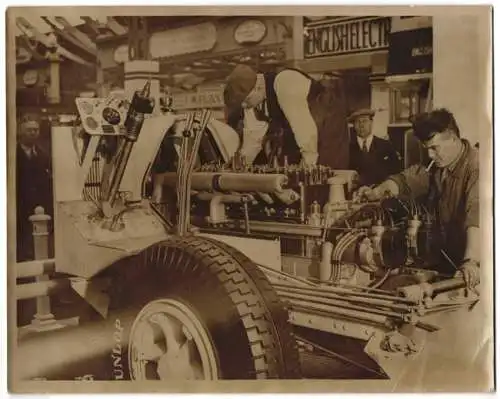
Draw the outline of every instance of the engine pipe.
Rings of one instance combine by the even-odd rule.
[[[319,270],[319,277],[321,282],[325,282],[330,280],[332,276],[333,272],[332,261],[331,263],[332,257],[333,245],[331,242],[325,241],[322,245],[321,256],[321,260]]]
[[[288,180],[285,175],[262,174],[222,172],[224,173],[210,172],[193,172],[192,177],[192,181],[191,189],[201,191],[225,191],[248,192],[277,193],[282,193]],[[161,175],[164,185],[174,188],[177,184],[177,173],[173,172],[166,172]]]
[[[400,295],[405,298],[420,302],[426,297],[431,297],[440,293],[457,289],[465,288],[466,286],[464,279],[460,278],[452,278],[454,279],[445,280],[430,284],[431,283],[426,283],[413,285],[402,287],[397,290]]]
[[[245,195],[231,194],[200,193],[199,193],[197,196],[198,199],[210,201],[210,214],[209,219],[211,223],[223,223],[227,221],[224,204],[228,203],[239,204],[243,204],[244,201],[252,201],[255,199],[253,197]]]

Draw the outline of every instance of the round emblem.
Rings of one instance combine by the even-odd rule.
[[[259,20],[248,20],[239,24],[236,28],[234,32],[234,38],[237,43],[242,44],[257,43],[261,41],[265,36],[267,32],[267,28],[265,23]]]

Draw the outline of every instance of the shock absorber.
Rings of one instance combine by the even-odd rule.
[[[154,107],[154,99],[150,98],[150,87],[151,83],[147,82],[141,91],[136,91],[132,99],[125,123],[125,128],[126,132],[121,146],[120,147],[115,165],[115,170],[112,176],[111,181],[107,191],[103,197],[103,210],[106,216],[110,216],[111,210],[116,202],[116,195],[119,189],[133,146],[137,140],[145,118],[145,114],[151,114]]]

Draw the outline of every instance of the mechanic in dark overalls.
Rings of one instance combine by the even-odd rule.
[[[243,119],[243,138],[239,153],[247,164],[259,164],[271,162],[276,155],[282,165],[285,155],[289,164],[326,165],[336,169],[349,169],[349,137],[346,121],[347,112],[342,90],[331,90],[299,70],[287,68],[277,72],[258,73],[247,65],[238,65],[228,77],[224,93],[224,99],[230,120],[235,124]],[[273,144],[266,151],[266,147],[269,143]]]
[[[432,163],[429,167],[419,164],[411,166],[400,173],[391,176],[376,188],[360,187],[355,197],[364,196],[371,200],[379,199],[388,191],[394,196],[405,195],[416,198],[425,197],[430,210],[436,215],[435,228],[440,234],[435,237],[445,259],[443,263],[448,266],[449,271],[458,271],[457,275],[462,275],[470,287],[478,285],[480,274],[479,268],[481,235],[479,228],[479,166],[478,151],[467,140],[460,137],[460,132],[454,116],[447,109],[440,109],[419,115],[413,120],[413,132],[427,150]]]

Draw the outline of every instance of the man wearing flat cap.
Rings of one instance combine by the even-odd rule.
[[[334,114],[339,112],[344,104],[339,95],[337,101],[341,104],[332,106],[332,97],[322,84],[299,70],[286,68],[278,72],[258,73],[247,65],[238,65],[228,77],[224,93],[224,99],[230,120],[236,121],[235,114],[243,118],[243,140],[239,152],[247,164],[261,163],[259,160],[272,161],[265,152],[264,144],[269,137],[280,137],[282,151],[280,161],[286,156],[289,164],[303,163],[307,165],[323,164],[336,169],[347,169],[349,165],[349,138],[344,114],[336,119],[340,123],[334,124],[328,122]]]
[[[361,109],[351,114],[348,121],[354,124],[355,136],[351,141],[350,148],[350,169],[358,171],[360,184],[369,186],[380,183],[390,175],[399,172],[401,169],[400,157],[389,141],[373,135],[372,129],[373,119],[375,111],[368,109]]]

